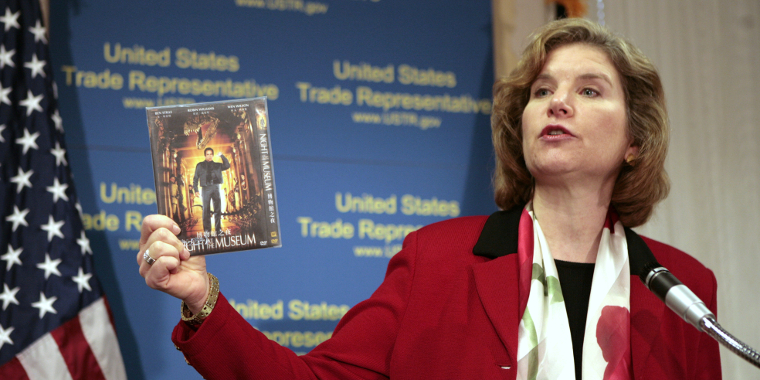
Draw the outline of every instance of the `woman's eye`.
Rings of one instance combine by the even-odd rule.
[[[582,90],[582,94],[585,96],[592,97],[598,96],[599,94],[598,92],[592,89],[588,88]]]
[[[550,94],[549,90],[544,88],[540,88],[534,92],[534,95],[537,97],[542,97],[546,96]]]

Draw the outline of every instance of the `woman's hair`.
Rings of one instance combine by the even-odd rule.
[[[560,46],[577,43],[593,46],[605,52],[620,76],[625,96],[628,134],[639,149],[639,154],[629,163],[623,163],[612,193],[611,203],[618,213],[622,224],[629,227],[639,226],[648,220],[656,204],[667,196],[669,189],[669,180],[664,167],[669,138],[669,126],[663,88],[658,74],[653,64],[643,53],[630,43],[616,36],[600,25],[584,19],[572,18],[552,22],[537,30],[532,36],[517,66],[507,78],[502,78],[495,83],[493,91],[492,136],[496,158],[496,166],[494,175],[495,201],[500,208],[508,209],[527,202],[531,199],[534,184],[532,175],[527,169],[522,148],[522,114],[530,98],[531,86],[544,66],[549,52]]]

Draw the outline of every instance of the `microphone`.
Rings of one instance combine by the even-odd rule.
[[[640,278],[647,288],[660,298],[673,311],[700,331],[705,331],[702,325],[702,320],[707,317],[715,320],[715,316],[707,307],[704,302],[697,297],[691,290],[682,283],[668,270],[655,261],[646,265],[640,274]]]
[[[648,289],[657,295],[674,312],[702,332],[706,333],[730,350],[756,367],[760,368],[760,353],[732,335],[718,324],[715,316],[697,296],[665,268],[652,259],[640,272],[639,277]],[[641,262],[636,262],[634,266],[638,269]]]

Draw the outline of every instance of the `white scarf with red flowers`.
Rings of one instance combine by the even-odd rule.
[[[518,333],[518,380],[575,380],[575,372],[570,329],[556,267],[544,235],[532,209],[532,203],[528,203],[523,211],[519,227],[518,257],[520,262],[520,303],[523,314]],[[615,213],[610,210],[603,230],[595,264],[583,345],[582,370],[583,380],[629,380],[632,376],[630,345],[630,273],[625,232]]]

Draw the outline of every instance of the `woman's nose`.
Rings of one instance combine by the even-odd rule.
[[[572,116],[573,112],[573,109],[568,99],[568,94],[565,92],[558,92],[560,91],[554,93],[553,97],[551,98],[549,110],[549,116],[560,117],[560,118]]]

